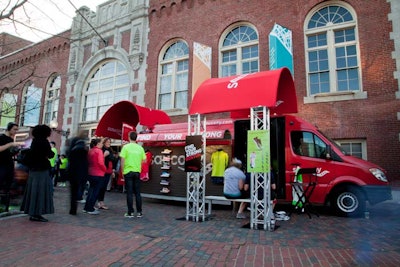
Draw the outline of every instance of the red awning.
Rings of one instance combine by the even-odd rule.
[[[159,142],[163,141],[172,142],[185,141],[187,135],[188,129],[187,123],[174,123],[176,124],[156,125],[154,128],[152,133],[147,133],[139,134],[137,140],[139,142]],[[210,120],[206,122],[206,137],[208,140],[215,139],[227,139],[231,141],[234,130],[234,125],[232,119],[221,119],[219,120]]]
[[[286,68],[282,68],[275,70],[241,75],[222,78],[212,78],[202,83],[195,93],[189,110],[189,114],[204,114],[222,112],[232,112],[232,117],[248,116],[251,107],[265,106],[270,109],[271,114],[297,113],[297,106],[296,93],[293,80],[290,71]]]
[[[134,128],[139,124],[143,126],[147,126],[149,128],[153,128],[157,124],[167,124],[171,123],[169,116],[165,112],[158,110],[154,110],[144,107],[138,105],[130,101],[120,101],[109,108],[105,113],[100,120],[98,125],[96,129],[96,135],[99,136],[109,137],[115,139],[121,139],[123,123]]]

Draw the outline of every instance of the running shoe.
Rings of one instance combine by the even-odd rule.
[[[129,218],[134,218],[134,217],[133,213],[126,213],[125,212],[124,217]]]

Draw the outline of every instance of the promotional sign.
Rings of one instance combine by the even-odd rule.
[[[185,171],[188,172],[200,172],[201,170],[201,159],[203,154],[202,143],[202,136],[200,135],[197,135],[193,136],[186,136],[185,155]]]
[[[268,130],[258,130],[254,131],[248,131],[247,150],[247,172],[251,172],[253,173],[257,172],[261,173],[265,173],[270,171],[270,142],[269,138],[270,136]]]
[[[293,64],[293,58],[292,35],[292,31],[288,29],[277,24],[275,24],[272,30],[269,35],[269,52],[270,66],[270,70],[278,69],[283,67],[287,67],[290,71],[292,75],[294,75]]]

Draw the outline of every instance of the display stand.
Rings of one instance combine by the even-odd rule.
[[[205,208],[205,179],[206,175],[204,166],[206,166],[206,158],[204,154],[206,149],[206,118],[202,122],[200,114],[193,115],[188,115],[188,136],[201,135],[202,137],[202,145],[201,168],[201,172],[187,172],[187,189],[186,212],[186,220],[191,220],[196,222],[205,220],[206,213]]]
[[[250,205],[251,209],[250,226],[251,229],[258,229],[261,227],[265,230],[273,231],[275,228],[275,221],[271,218],[273,218],[273,212],[271,202],[270,183],[271,181],[270,172],[260,173],[251,173],[251,201]],[[267,130],[269,135],[270,125],[269,109],[265,107],[257,107],[255,108],[251,108],[251,131],[260,130]],[[260,195],[259,197],[259,192],[263,192],[262,199]],[[271,159],[268,154],[268,161]],[[268,146],[271,144],[263,144]]]
[[[170,186],[170,179],[171,173],[170,175],[171,163],[170,165],[171,159],[171,154],[172,150],[166,148],[160,153],[163,155],[162,158],[161,174],[160,176],[161,180],[160,181],[160,185],[162,185],[162,189],[160,191],[161,193],[166,194],[170,193],[169,184]]]

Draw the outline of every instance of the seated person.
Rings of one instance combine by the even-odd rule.
[[[224,195],[227,199],[237,199],[247,197],[242,194],[242,192],[245,184],[246,176],[242,170],[242,163],[239,159],[235,158],[233,158],[229,167],[225,170],[224,175],[224,187],[223,191]],[[246,218],[244,217],[242,212],[242,214],[237,216]]]

